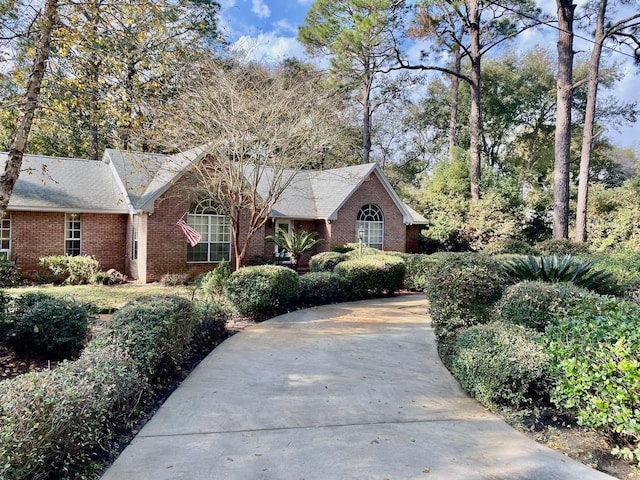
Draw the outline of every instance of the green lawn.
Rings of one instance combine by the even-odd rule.
[[[155,283],[145,285],[127,284],[112,286],[92,285],[70,286],[58,286],[50,285],[10,288],[3,290],[10,295],[18,295],[28,293],[39,292],[58,297],[72,297],[80,303],[92,303],[102,310],[118,309],[131,300],[142,296],[159,295],[178,295],[191,299],[193,291],[193,287],[166,287]]]

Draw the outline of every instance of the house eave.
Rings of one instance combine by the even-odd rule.
[[[95,209],[66,207],[56,207],[32,205],[33,206],[14,206],[10,205],[7,209],[8,212],[16,211],[17,212],[34,212],[32,211],[50,213],[76,213],[99,214],[116,214],[127,215],[131,213],[135,213],[137,212],[127,209]]]

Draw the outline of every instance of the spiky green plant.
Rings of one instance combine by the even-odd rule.
[[[270,235],[266,237],[267,241],[275,244],[281,251],[289,253],[291,258],[291,265],[296,272],[299,260],[303,253],[312,250],[325,240],[323,239],[317,239],[317,232],[310,233],[303,230],[298,232],[293,231],[289,232],[279,228],[276,235]]]
[[[548,282],[570,282],[578,286],[601,293],[617,293],[618,287],[612,279],[612,273],[593,269],[593,262],[586,259],[577,258],[570,255],[559,256],[555,255],[537,257],[529,255],[525,257],[518,257],[505,262],[503,267],[507,274],[514,278],[521,280],[534,280]]]

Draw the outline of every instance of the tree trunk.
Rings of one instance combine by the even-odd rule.
[[[16,122],[16,129],[12,141],[4,171],[0,178],[0,212],[6,211],[15,183],[19,176],[33,121],[46,68],[46,63],[49,57],[53,31],[57,24],[57,18],[58,0],[46,0],[40,34],[35,48],[32,71],[27,81],[23,103],[20,108]]]
[[[451,74],[451,107],[448,138],[449,142],[449,160],[452,164],[454,160],[454,151],[456,144],[458,110],[460,77]],[[454,60],[454,71],[459,74],[461,71],[461,64],[462,56],[458,45],[454,44],[453,50]]]
[[[90,111],[90,152],[92,160],[99,160],[99,131],[98,122],[99,114],[98,95],[99,73],[99,63],[96,59],[91,62],[91,78],[92,86],[91,84]]]
[[[603,43],[605,39],[605,19],[607,4],[607,0],[601,0],[599,4],[594,43],[589,66],[588,90],[581,153],[578,195],[576,217],[576,225],[575,242],[585,242],[587,238],[587,227],[586,229],[590,162],[593,146],[595,117],[599,77],[599,68]]]
[[[571,128],[571,114],[573,91],[572,69],[573,65],[573,21],[575,6],[571,0],[557,0],[559,37],[557,46],[558,54],[557,100],[556,130],[555,135],[554,191],[554,205],[553,238],[558,239],[567,239],[569,224],[569,191]]]
[[[480,190],[481,170],[481,148],[480,139],[482,126],[481,111],[481,56],[480,49],[479,10],[477,0],[470,0],[468,3],[470,23],[469,27],[471,62],[471,108],[469,117],[470,135],[470,172],[471,194],[471,203],[479,202],[481,194]]]
[[[363,86],[362,100],[363,106],[363,141],[362,164],[366,164],[370,162],[370,154],[372,146],[371,141],[371,80],[367,77],[365,83]]]

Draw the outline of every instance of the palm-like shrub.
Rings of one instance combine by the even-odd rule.
[[[601,293],[615,293],[617,289],[616,283],[612,281],[612,273],[593,269],[593,262],[568,255],[560,256],[555,255],[535,257],[530,255],[526,257],[518,257],[504,263],[503,267],[507,273],[514,278],[521,280],[534,280],[548,282],[570,282],[578,286]]]
[[[315,248],[325,239],[317,239],[317,232],[307,232],[303,230],[298,232],[289,232],[279,228],[276,235],[270,235],[266,237],[267,241],[275,244],[281,251],[289,253],[291,257],[291,265],[297,272],[298,263],[302,254]]]

